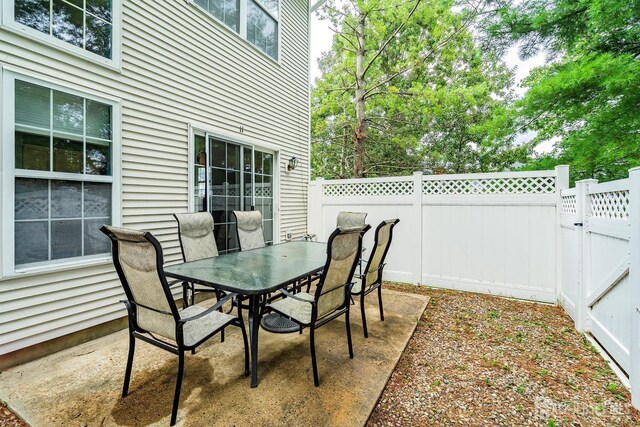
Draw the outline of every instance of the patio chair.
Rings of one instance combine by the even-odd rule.
[[[171,426],[175,424],[179,402],[184,366],[184,357],[185,351],[193,350],[229,325],[237,326],[241,329],[243,337],[245,362],[245,375],[249,376],[249,361],[247,335],[240,309],[236,317],[217,310],[237,295],[232,293],[227,295],[210,308],[194,305],[182,310],[178,310],[163,270],[163,253],[160,243],[148,232],[104,225],[100,230],[112,240],[112,256],[114,265],[126,295],[126,300],[122,301],[127,308],[129,324],[129,349],[122,396],[127,397],[132,368],[136,338],[178,355],[178,372],[171,416]]]
[[[214,223],[212,215],[208,212],[200,212],[196,213],[173,214],[178,224],[178,236],[181,247],[182,257],[184,262],[196,261],[207,258],[219,256],[214,234]],[[219,300],[221,292],[210,287],[200,286],[187,282],[182,282],[183,288],[183,293],[184,309],[189,305],[189,290],[191,295],[191,304],[195,304],[195,292],[214,292]]]
[[[263,230],[262,217],[260,211],[233,211],[237,224],[236,229],[240,250],[243,251],[265,247],[265,243]]]
[[[360,305],[364,335],[365,338],[368,338],[365,309],[365,296],[377,289],[381,322],[384,321],[383,303],[381,290],[383,271],[385,264],[384,262],[392,240],[393,229],[400,219],[389,219],[381,222],[376,229],[373,251],[363,274],[357,276],[357,280],[351,290],[351,294],[360,297]]]
[[[365,226],[367,213],[365,212],[340,211],[337,216],[336,225],[338,227],[345,228],[360,227]],[[358,262],[359,273],[362,274],[362,258],[367,249],[364,247],[362,247],[359,261]]]
[[[344,315],[346,319],[346,330],[349,353],[349,357],[353,359],[353,352],[350,328],[349,315],[350,301],[349,294],[361,247],[363,234],[368,228],[368,226],[345,229],[338,228],[331,235],[327,244],[327,260],[315,291],[315,296],[305,292],[293,294],[283,288],[278,291],[285,297],[266,306],[266,311],[275,312],[264,317],[262,323],[263,329],[273,332],[294,332],[309,328],[310,332],[310,345],[314,382],[315,386],[319,386],[319,380],[315,348],[315,330],[340,316]],[[292,326],[286,329],[281,328],[288,318]],[[275,324],[275,329],[269,326]]]

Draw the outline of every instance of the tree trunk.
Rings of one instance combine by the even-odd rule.
[[[346,157],[348,138],[347,126],[345,125],[343,128],[343,135],[342,146],[341,157],[340,172],[340,176],[342,179],[346,178],[346,170],[347,164]]]
[[[365,78],[364,74],[365,36],[364,34],[365,28],[366,15],[360,10],[357,20],[356,33],[358,44],[356,52],[356,85],[355,92],[356,114],[356,126],[354,136],[354,177],[364,177],[364,164],[365,142],[367,135],[365,111]]]

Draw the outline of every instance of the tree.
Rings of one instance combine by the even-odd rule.
[[[330,177],[403,174],[418,170],[437,172],[458,172],[502,168],[527,157],[529,148],[525,146],[512,150],[513,139],[490,139],[491,127],[484,123],[511,98],[511,73],[494,54],[485,54],[475,44],[470,28],[474,19],[484,11],[479,3],[467,3],[462,7],[449,0],[346,0],[340,4],[329,2],[325,7],[324,17],[330,21],[335,33],[332,50],[320,59],[320,68],[324,75],[315,83],[312,95],[312,161],[314,174]]]
[[[558,0],[551,2],[544,0],[506,1],[493,2],[497,7],[497,13],[486,17],[484,25],[488,35],[485,46],[498,53],[515,44],[519,45],[521,56],[530,57],[542,50],[548,54],[548,65],[533,70],[524,83],[529,90],[523,98],[514,104],[513,113],[520,129],[537,131],[537,136],[533,142],[556,141],[554,152],[529,161],[526,168],[547,167],[560,163],[569,163],[572,167],[572,178],[578,179],[594,177],[604,181],[626,177],[629,168],[640,164],[640,48],[640,0]]]

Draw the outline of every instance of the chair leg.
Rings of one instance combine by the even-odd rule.
[[[178,369],[178,373],[174,398],[170,425],[173,426],[176,424],[177,413],[179,404],[180,393],[181,391],[182,380],[184,369],[184,351],[180,350],[178,353],[179,360]]]
[[[381,321],[384,321],[383,302],[382,301],[382,290],[381,283],[378,288],[378,296],[380,315]]]
[[[195,295],[195,284],[191,283],[191,304],[194,305],[195,305],[196,301]]]
[[[223,328],[221,332],[221,343],[223,343],[225,339],[225,329]]]
[[[314,381],[314,385],[319,388],[319,380],[318,373],[316,356],[315,347],[315,329],[313,325],[310,328],[310,347],[312,362],[313,373]]]
[[[364,294],[360,294],[360,305],[362,321],[363,326],[364,336],[366,338],[368,338],[368,333],[366,319],[364,300],[365,299]]]
[[[126,397],[128,394],[129,385],[130,381],[133,361],[135,348],[135,338],[131,333],[129,336],[130,339],[129,346],[127,364],[125,372],[125,376],[122,393],[122,397]]]
[[[346,314],[346,330],[348,343],[349,355],[349,356],[352,360],[354,356],[353,351],[351,332],[350,323],[350,311],[351,310],[347,309]]]

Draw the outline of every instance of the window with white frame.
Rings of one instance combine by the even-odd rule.
[[[9,178],[13,180],[13,189],[3,194],[3,206],[13,210],[12,215],[3,215],[4,218],[13,217],[13,224],[3,224],[4,231],[13,228],[13,242],[3,241],[5,250],[13,246],[13,266],[15,270],[44,266],[74,259],[95,258],[107,255],[110,247],[108,239],[99,230],[103,224],[111,224],[114,217],[113,188],[114,151],[113,146],[113,104],[48,86],[40,82],[11,75],[5,88],[13,88],[11,96],[4,97],[5,111],[9,111],[12,141],[3,141],[5,155],[12,154],[11,158],[5,158],[6,170],[11,171]]]
[[[215,17],[241,36],[245,38],[259,49],[271,57],[277,60],[278,56],[279,0],[193,0],[196,4]]]
[[[22,26],[39,33],[50,36],[52,38],[107,59],[112,59],[114,24],[113,18],[114,0],[8,0],[8,18],[11,24]]]

